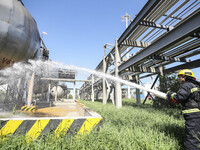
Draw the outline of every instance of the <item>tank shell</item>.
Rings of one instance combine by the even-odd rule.
[[[34,57],[35,56],[37,51],[39,51],[40,47],[40,37],[37,26],[36,22],[24,6],[17,0],[0,0],[0,69],[19,61],[24,61]]]
[[[60,97],[64,95],[64,91],[62,87],[60,86],[56,86],[58,87],[54,86],[51,90],[51,94],[54,98],[55,97],[56,89],[57,87],[57,97]]]

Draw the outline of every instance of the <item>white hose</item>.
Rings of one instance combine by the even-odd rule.
[[[166,93],[161,92],[156,90],[150,89],[145,87],[132,82],[127,82],[129,81],[123,82],[126,80],[122,80],[122,82],[121,83],[134,87],[138,89],[139,89],[152,93],[157,96],[164,99],[167,99]]]

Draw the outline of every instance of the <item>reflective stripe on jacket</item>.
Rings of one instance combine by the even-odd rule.
[[[195,112],[200,112],[200,110],[197,108],[192,109],[182,110],[182,114],[194,113]]]

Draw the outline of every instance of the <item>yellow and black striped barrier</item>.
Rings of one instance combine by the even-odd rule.
[[[22,106],[21,109],[21,111],[27,112],[31,112],[34,113],[36,111],[37,107],[35,106]]]
[[[50,131],[54,131],[55,136],[57,137],[61,134],[65,134],[67,136],[74,136],[79,134],[83,134],[87,133],[91,131],[96,127],[100,125],[102,121],[102,117],[93,117],[69,118],[71,119],[64,117],[54,118],[50,117],[52,118],[28,118],[24,119],[24,118],[19,119],[15,118],[8,120],[4,119],[0,119],[0,137],[6,137],[9,135],[23,134],[26,136],[27,142],[33,141],[35,139],[46,133],[49,133]]]
[[[66,111],[69,109],[64,109],[58,105],[58,107],[45,109],[45,111],[40,109],[39,108],[38,110],[36,106],[22,106],[21,111],[27,112],[48,114],[46,111],[52,111],[52,113],[46,116],[52,116],[50,117],[44,117],[12,118],[1,118],[0,121],[0,138],[5,138],[11,135],[21,134],[26,136],[27,142],[28,142],[32,141],[37,138],[41,137],[42,135],[54,132],[55,137],[58,137],[60,134],[68,136],[76,136],[80,134],[84,134],[88,133],[94,129],[94,128],[98,127],[102,124],[102,120],[101,116],[97,113],[93,111],[86,106],[79,102],[75,102],[77,103],[77,107],[83,111],[78,112],[84,116],[78,117],[68,117],[66,116],[68,112]],[[56,114],[56,111],[59,111],[58,116],[53,116],[51,115]],[[67,107],[64,102],[63,104],[62,102],[62,106]],[[61,115],[63,115],[66,117],[61,117]],[[87,116],[86,116],[82,114],[87,114]],[[64,114],[61,112],[65,112]]]

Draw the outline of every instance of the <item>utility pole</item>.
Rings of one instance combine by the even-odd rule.
[[[124,16],[120,16],[122,17],[122,22],[124,22],[125,20],[126,24],[126,29],[128,26],[132,21],[132,15],[128,15],[128,14],[127,12]],[[126,56],[128,59],[130,55],[129,54],[128,52]],[[127,53],[129,49],[127,47]]]
[[[128,23],[129,21],[131,24],[132,19],[132,15],[128,15],[128,13],[127,13],[123,16],[122,17],[122,22],[124,22],[124,18],[126,23],[126,29],[128,27]]]
[[[127,13],[123,16],[122,17],[122,22],[126,21],[124,22],[126,22],[126,29],[128,27],[128,23],[131,23],[132,19],[132,15],[128,15],[128,13]],[[128,92],[128,97],[130,100],[131,96],[130,91],[130,86],[126,87],[128,88],[127,94]],[[126,56],[127,58],[128,60],[130,56],[128,52]],[[129,50],[129,48],[127,48],[127,53]],[[125,19],[126,20],[124,20],[124,19]]]

